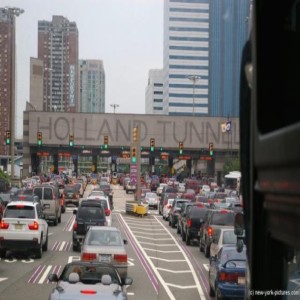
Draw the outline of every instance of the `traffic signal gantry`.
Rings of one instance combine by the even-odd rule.
[[[10,130],[6,130],[5,135],[5,141],[6,145],[10,145],[11,143],[11,131]]]
[[[69,145],[70,147],[74,147],[74,136],[75,135],[71,134],[69,136]]]
[[[179,142],[179,154],[182,155],[183,153],[183,142]]]
[[[109,143],[108,139],[108,135],[105,135],[104,138],[104,148],[107,149],[108,149],[108,143]]]
[[[214,150],[214,146],[213,143],[209,143],[209,156],[211,156],[212,158]]]
[[[156,139],[152,138],[150,140],[150,150],[152,153],[155,149],[155,140]]]
[[[39,147],[42,146],[42,132],[38,131],[40,132],[37,132],[37,144]]]

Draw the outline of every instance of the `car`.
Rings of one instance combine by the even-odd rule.
[[[65,209],[64,202],[59,201],[61,200],[59,199],[64,197],[60,197],[60,193],[57,187],[49,185],[38,185],[33,188],[33,193],[37,195],[41,201],[43,209],[43,212],[47,221],[52,221],[55,226],[59,223],[61,223],[61,213],[65,211]]]
[[[163,211],[162,215],[164,220],[168,220],[169,218],[169,213],[172,206],[172,204],[174,200],[175,199],[167,199],[166,201],[168,202],[164,205],[163,210]]]
[[[181,207],[182,203],[186,202],[190,202],[190,201],[186,199],[182,199],[178,198],[173,201],[172,206],[170,209],[169,214],[169,226],[173,227],[173,228],[177,225],[178,221],[178,215],[181,210]]]
[[[155,209],[157,209],[159,204],[159,198],[156,193],[152,192],[147,192],[145,196],[145,200],[144,198],[145,203],[147,203],[149,208],[152,207]]]
[[[123,239],[121,233],[119,229],[115,227],[99,226],[91,226],[88,231],[84,240],[81,250],[81,261],[97,261],[101,262],[110,263],[116,267],[120,275],[123,280],[127,277],[128,267],[128,261],[127,252],[125,248],[125,244],[127,244],[127,241]]]
[[[247,267],[246,252],[246,247],[243,247],[242,252],[237,252],[236,246],[223,246],[219,251],[216,256],[211,257],[211,262],[209,268],[209,296],[213,297],[216,296],[216,299],[236,299],[234,298],[244,299],[245,291],[246,276],[245,276]]]
[[[88,201],[82,201],[78,209],[73,211],[73,214],[76,215],[75,221],[73,227],[72,233],[73,247],[73,251],[80,251],[83,241],[87,231],[90,226],[105,226],[107,225],[105,213],[105,210],[102,204],[96,202],[92,200]]]
[[[216,256],[221,247],[225,245],[236,245],[237,241],[237,237],[234,232],[234,227],[232,226],[224,226],[219,228],[215,228],[214,232],[213,233],[212,242],[210,248],[210,257],[215,256]]]
[[[89,197],[85,200],[81,200],[84,201],[88,201],[88,200],[92,201],[96,201],[100,203],[104,208],[105,216],[106,216],[107,226],[111,226],[112,222],[112,209],[111,209],[109,200],[107,196],[101,196],[94,195],[90,196],[87,196]]]
[[[76,185],[77,184],[67,184],[69,185],[65,185],[64,192],[65,205],[72,204],[76,206],[77,207],[79,206],[80,198],[80,191]]]
[[[5,258],[7,250],[16,251],[26,251],[35,253],[35,258],[41,258],[43,251],[48,251],[48,226],[41,205],[36,202],[18,201],[14,201],[7,204],[0,225],[0,258]]]
[[[210,255],[210,248],[212,241],[214,230],[223,226],[233,226],[234,224],[235,213],[232,211],[224,209],[220,210],[216,209],[208,209],[203,222],[201,226],[200,225],[199,236],[199,248],[200,252],[204,252],[205,255],[208,259]]]
[[[78,188],[79,194],[80,195],[78,196],[83,197],[84,191],[84,186],[82,182],[74,182],[74,186],[77,190]]]
[[[34,193],[32,189],[28,189],[24,188],[26,189],[20,189],[16,192],[14,196],[12,196],[11,201],[24,201],[39,202],[41,205],[41,202],[38,196],[35,194]]]
[[[128,192],[134,192],[132,193],[136,192],[136,184],[134,182],[128,181],[125,188],[126,190],[126,194],[130,193]]]
[[[52,283],[56,283],[49,296],[49,300],[65,300],[70,299],[74,300],[95,299],[105,299],[109,300],[120,299],[125,300],[127,299],[126,286],[130,286],[133,282],[132,278],[128,277],[122,281],[118,272],[117,269],[110,264],[97,262],[89,262],[77,261],[66,264],[60,275],[54,273],[49,275],[48,276],[48,280]]]

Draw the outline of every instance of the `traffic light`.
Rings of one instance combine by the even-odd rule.
[[[11,143],[11,131],[10,130],[6,130],[6,136],[5,141],[6,145],[10,145]]]
[[[138,129],[139,128],[135,127],[133,129],[133,142],[137,142],[138,138]]]
[[[131,150],[131,161],[132,163],[136,163],[137,159],[137,148],[136,147],[132,147]]]
[[[108,137],[106,134],[104,137],[104,149],[107,149],[108,147]]]
[[[37,132],[37,144],[38,146],[42,146],[42,132]]]
[[[71,134],[69,136],[69,146],[72,147],[74,146],[74,136],[75,135]]]
[[[150,151],[152,151],[153,152],[155,148],[155,140],[156,139],[152,138],[150,140]]]
[[[214,149],[213,144],[214,143],[209,143],[209,156],[213,156]]]
[[[179,154],[183,154],[183,142],[179,142]]]

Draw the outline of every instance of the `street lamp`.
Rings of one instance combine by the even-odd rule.
[[[200,76],[192,75],[187,77],[187,78],[193,82],[193,115],[194,117],[194,113],[195,99],[195,85],[198,79],[199,81],[201,78]]]
[[[116,108],[120,106],[117,104],[110,104],[110,106],[114,108],[114,114],[116,109]]]
[[[16,41],[15,26],[16,22],[15,21],[16,17],[25,12],[24,10],[16,7],[6,7],[0,9],[2,14],[6,15],[9,20],[9,30],[11,30],[11,60],[10,64],[11,70],[11,112],[10,120],[11,142],[11,146],[10,150],[11,154],[11,175],[12,181],[14,178],[14,158],[15,136],[15,95],[16,77],[15,79],[16,73]]]

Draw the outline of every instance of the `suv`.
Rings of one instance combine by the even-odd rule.
[[[38,185],[33,188],[33,193],[37,195],[41,201],[41,202],[43,209],[44,214],[47,221],[53,221],[53,222],[55,226],[59,223],[61,222],[61,213],[65,211],[65,207],[61,207],[60,198],[59,200],[60,194],[58,188],[54,186],[48,185]]]
[[[185,199],[175,199],[172,204],[172,207],[170,208],[169,215],[169,226],[171,226],[173,228],[177,225],[178,221],[178,215],[181,210],[182,203],[186,202],[190,202],[189,200]]]
[[[39,203],[35,202],[14,201],[7,204],[0,226],[0,256],[4,258],[7,250],[17,251],[21,250],[26,251],[34,251],[36,258],[42,258],[42,251],[47,251],[48,247],[48,225],[46,221],[41,207]]]
[[[80,192],[76,186],[77,185],[69,184],[67,185],[66,185],[64,189],[64,193],[65,205],[72,204],[73,204],[77,207],[79,206],[80,196]]]
[[[182,240],[186,242],[187,245],[190,245],[191,240],[195,240],[199,241],[199,229],[201,225],[202,224],[207,211],[208,209],[202,204],[196,203],[193,205],[188,205],[186,208],[184,216],[181,221],[181,234]]]
[[[210,257],[210,248],[213,238],[213,234],[215,229],[220,227],[229,226],[233,226],[234,224],[235,213],[233,211],[227,210],[219,210],[209,209],[206,214],[204,218],[204,221],[200,228],[199,235],[199,246],[200,252],[204,251],[206,257]]]
[[[80,207],[79,205],[78,210],[74,210],[73,212],[76,216],[75,222],[73,226],[73,251],[79,251],[85,237],[87,231],[90,226],[103,226],[107,225],[106,219],[105,212],[103,205],[93,200],[86,200],[81,202]]]

